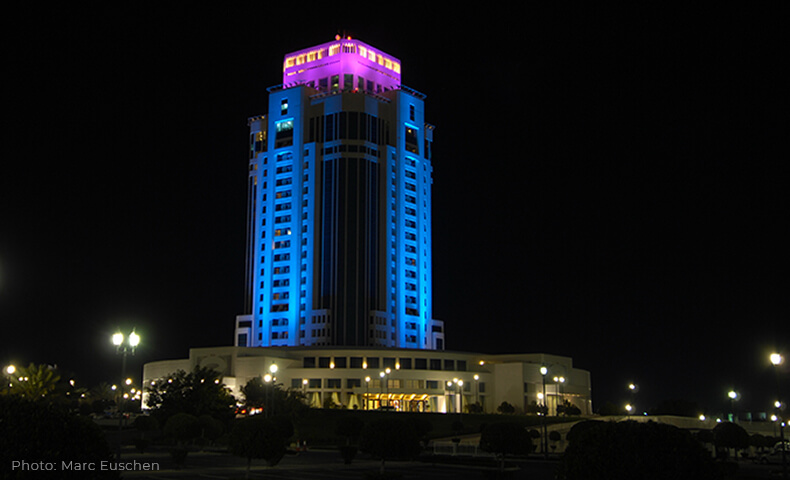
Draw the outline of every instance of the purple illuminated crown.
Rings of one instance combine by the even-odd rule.
[[[287,87],[306,84],[323,91],[339,90],[352,91],[360,90],[378,92],[399,88],[401,84],[401,65],[399,60],[358,40],[354,40],[349,37],[344,39],[337,36],[335,41],[287,54],[284,61],[283,85]]]

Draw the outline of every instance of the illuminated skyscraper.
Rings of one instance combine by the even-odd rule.
[[[283,84],[269,89],[269,113],[249,119],[250,135],[247,261],[245,314],[236,317],[236,346],[339,346],[444,349],[443,323],[432,319],[431,150],[433,126],[424,122],[424,95],[401,84],[401,61],[358,40],[339,39],[284,56]]]

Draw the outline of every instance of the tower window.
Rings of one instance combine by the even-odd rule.
[[[275,148],[285,147],[293,145],[293,120],[285,120],[277,123],[276,125]]]
[[[281,100],[281,114],[285,115],[286,114],[288,113],[288,99],[286,98]]]
[[[417,129],[407,126],[405,128],[405,146],[406,150],[412,153],[419,154],[419,150],[417,133]]]

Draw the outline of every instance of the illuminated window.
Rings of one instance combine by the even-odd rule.
[[[276,123],[275,148],[278,148],[293,145],[293,120],[285,120]]]
[[[405,147],[407,151],[417,154],[419,154],[418,139],[418,133],[417,129],[407,126],[405,128]]]
[[[281,114],[287,114],[288,112],[288,99],[286,98],[281,100]]]

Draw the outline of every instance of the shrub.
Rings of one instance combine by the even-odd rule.
[[[622,480],[638,478],[649,480],[709,480],[717,477],[716,468],[709,454],[690,433],[673,426],[653,423],[621,422],[582,422],[588,425],[568,434],[570,443],[561,462],[557,478],[565,480]]]

